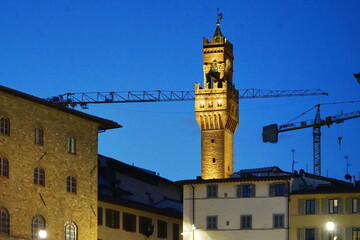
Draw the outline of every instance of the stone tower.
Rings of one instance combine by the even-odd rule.
[[[198,124],[201,130],[201,157],[202,179],[209,179],[228,178],[233,172],[234,165],[233,156],[233,136],[238,125],[238,98],[239,100],[238,92],[234,87],[232,82],[233,74],[233,45],[221,34],[219,20],[214,34],[210,42],[207,37],[203,39],[203,61],[204,83],[202,88],[199,83],[195,84],[195,116]]]

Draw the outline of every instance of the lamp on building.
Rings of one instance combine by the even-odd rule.
[[[329,240],[335,240],[334,234],[335,224],[332,222],[330,221],[326,223],[326,229],[328,230],[329,234]]]
[[[360,73],[356,73],[352,75],[354,75],[354,76],[357,80],[360,85]]]
[[[40,230],[38,234],[40,239],[46,239],[47,237],[47,231],[45,230]]]

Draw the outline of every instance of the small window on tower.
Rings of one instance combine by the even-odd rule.
[[[213,139],[211,139],[211,143],[214,143],[215,140]]]
[[[204,108],[205,104],[205,102],[204,101],[200,101],[200,108]]]
[[[214,158],[212,160],[214,164],[216,161],[216,159]]]
[[[217,100],[217,106],[220,107],[222,106],[222,100]]]
[[[209,107],[213,107],[213,102],[211,101],[209,101],[209,105],[208,103]]]

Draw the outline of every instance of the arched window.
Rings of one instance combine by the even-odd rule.
[[[9,176],[9,164],[7,159],[5,158],[0,158],[0,176],[10,177]]]
[[[0,134],[9,135],[10,135],[10,120],[7,118],[4,117],[0,119]]]
[[[35,143],[39,145],[43,145],[43,130],[40,128],[35,128],[34,132],[35,138]]]
[[[68,176],[67,179],[67,192],[74,193],[76,193],[77,189],[77,185],[76,178],[72,176]]]
[[[73,222],[68,222],[66,223],[65,224],[65,240],[77,240],[77,227],[75,223]]]
[[[74,154],[76,153],[76,141],[73,137],[69,137],[68,140],[68,152]]]
[[[39,235],[40,230],[45,230],[46,228],[46,223],[44,217],[40,215],[35,215],[32,220],[32,238],[35,239],[41,239]]]
[[[34,184],[36,184],[40,185],[45,186],[45,171],[41,168],[35,168],[34,171]]]
[[[10,219],[9,213],[6,208],[0,206],[0,233],[4,234],[9,235],[9,227],[10,229],[9,222],[10,224],[9,217]]]

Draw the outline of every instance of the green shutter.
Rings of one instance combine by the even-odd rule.
[[[252,193],[252,197],[255,197],[256,195],[256,186],[257,185],[253,184],[251,186]]]
[[[299,209],[298,208],[299,212],[299,215],[304,215],[305,213],[305,199],[299,199],[298,201],[298,205]]]

